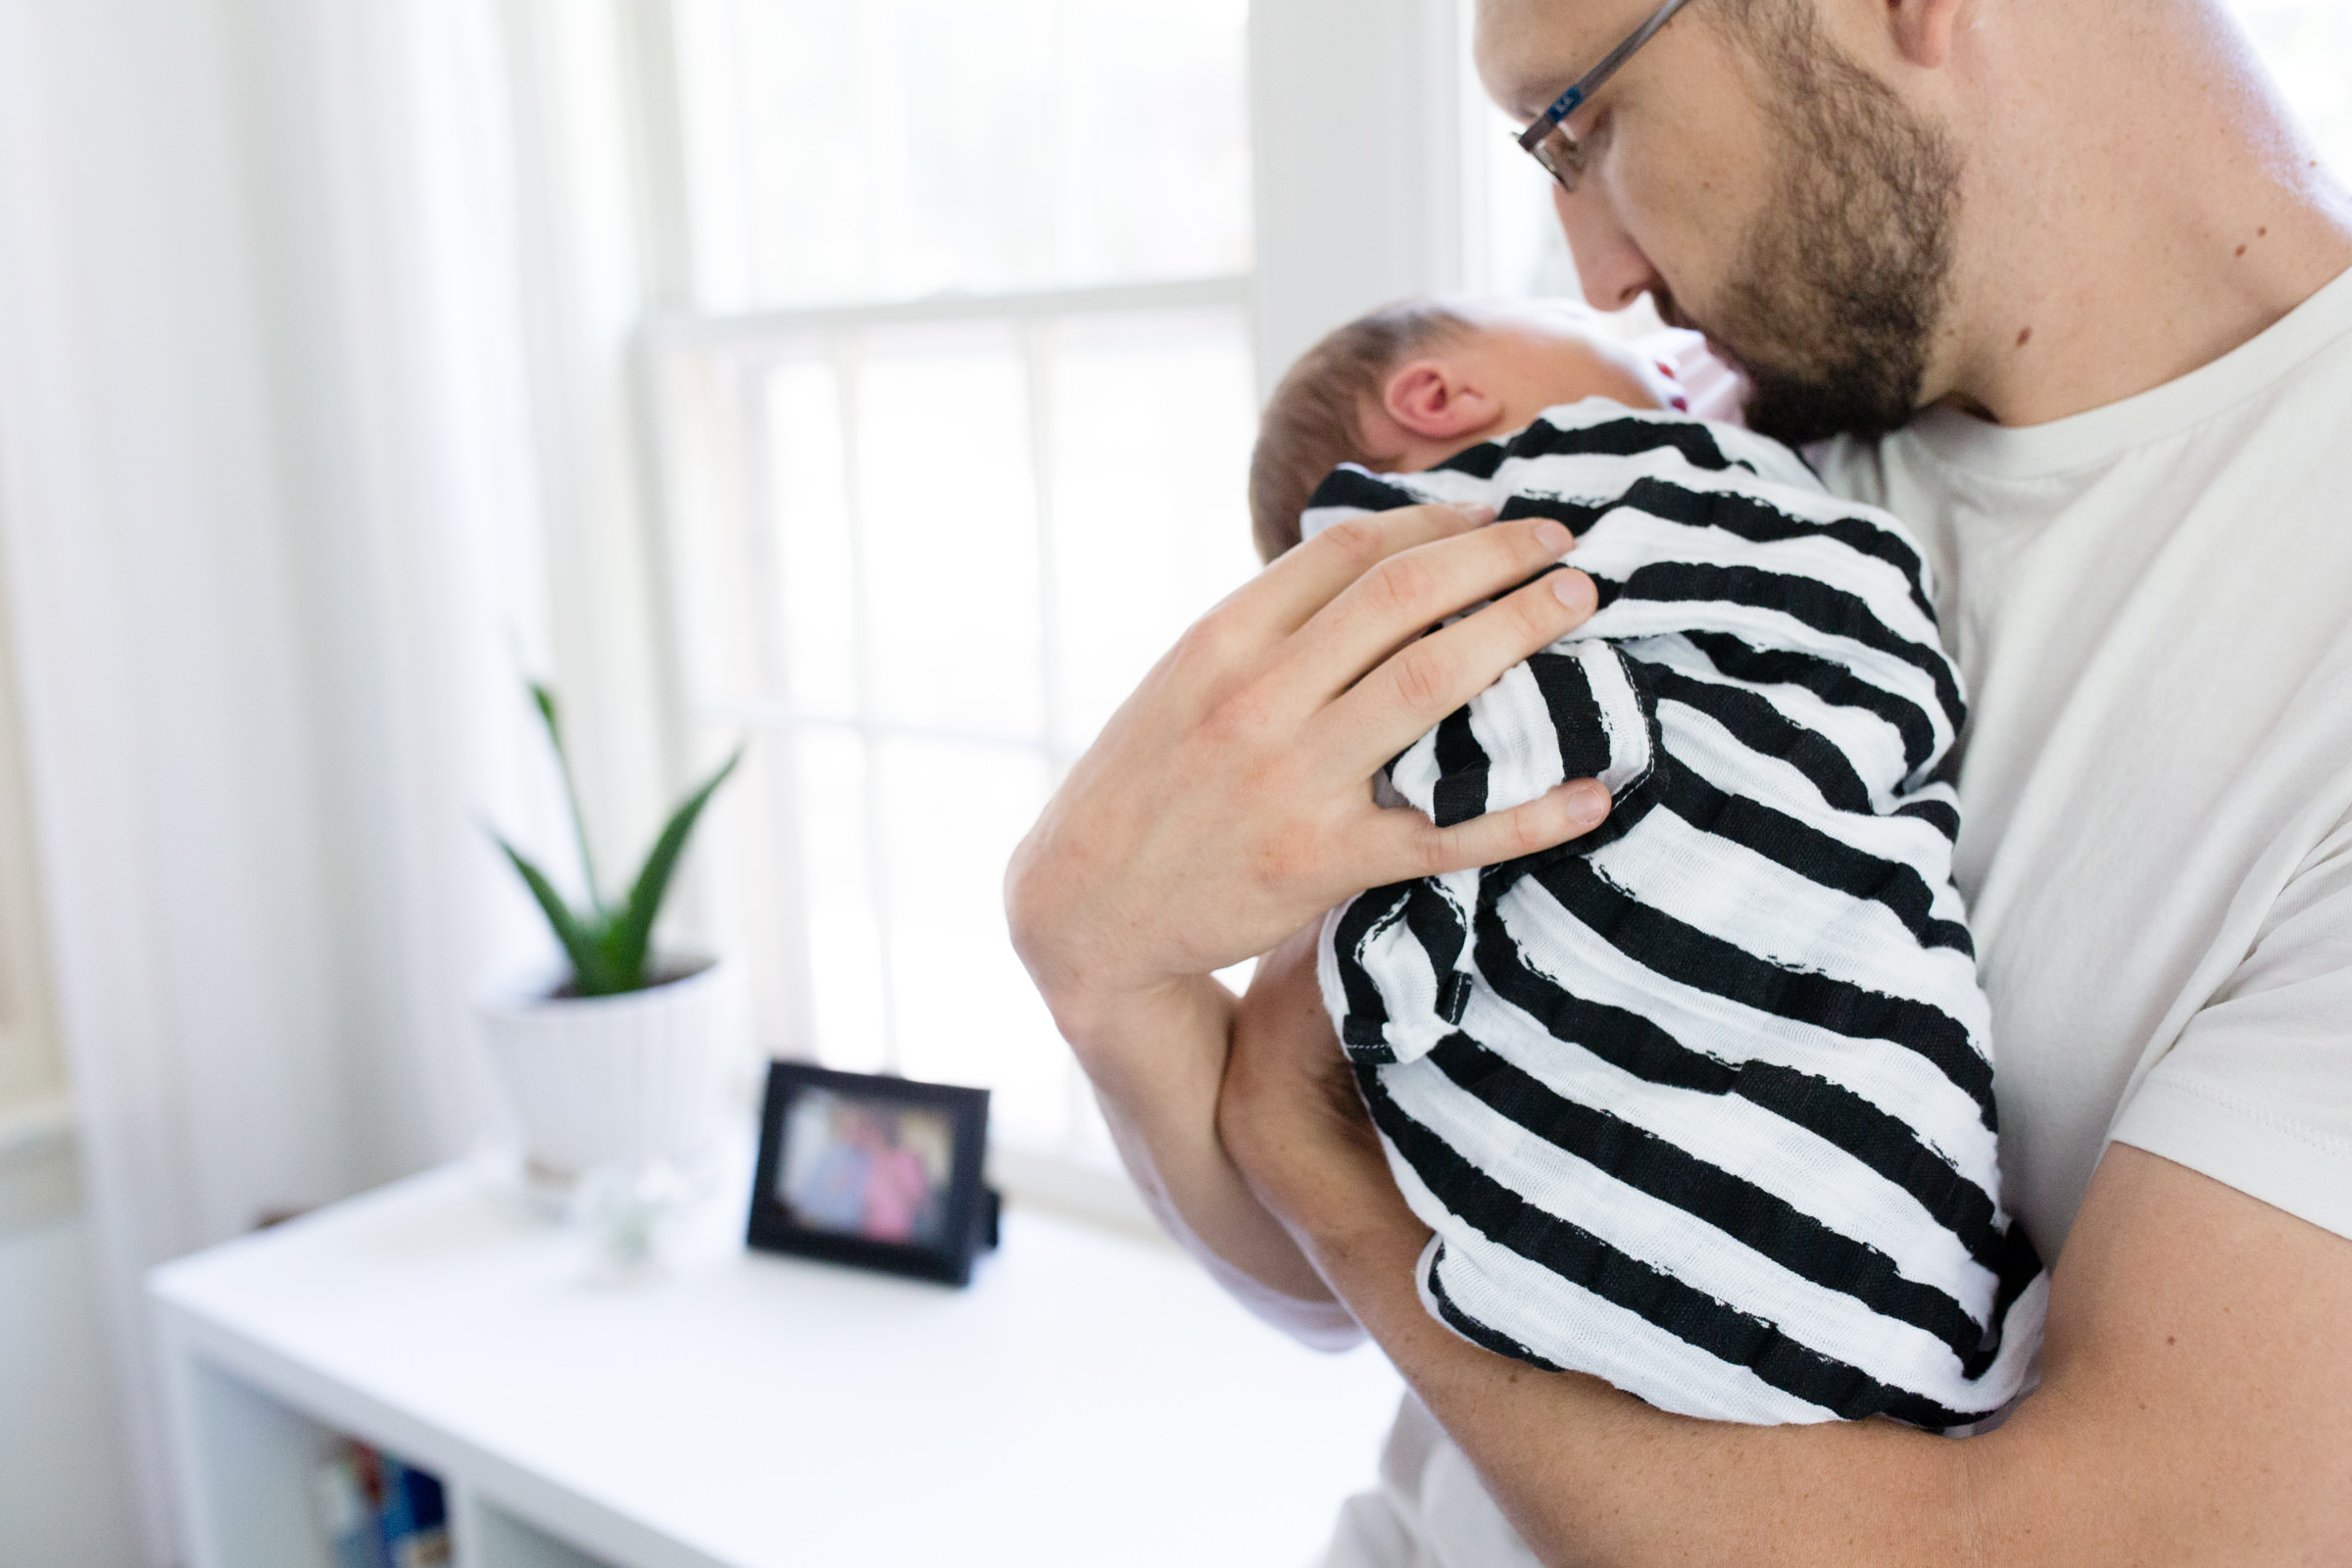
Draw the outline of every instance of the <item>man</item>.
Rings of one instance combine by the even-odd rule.
[[[1953,1442],[1879,1422],[1785,1429],[1711,1425],[1658,1413],[1589,1378],[1540,1373],[1470,1347],[1429,1319],[1410,1284],[1425,1232],[1398,1199],[1348,1091],[1311,978],[1312,918],[1359,888],[1508,857],[1596,826],[1607,797],[1590,782],[1448,831],[1370,805],[1365,781],[1391,756],[1515,661],[1577,625],[1592,602],[1538,582],[1424,639],[1413,633],[1548,564],[1531,528],[1422,508],[1334,529],[1235,595],[1187,634],[1081,761],[1014,861],[1007,888],[1017,944],[1098,1089],[1131,1166],[1177,1232],[1246,1299],[1307,1337],[1368,1330],[1415,1392],[1391,1446],[1384,1491],[1350,1512],[1335,1563],[2280,1563],[2352,1561],[2352,202],[2301,142],[2217,0],[1692,0],[1566,121],[1576,151],[1559,206],[1590,299],[1610,308],[1648,292],[1750,374],[1755,423],[1794,440],[1844,433],[1817,454],[1832,486],[1909,519],[1936,556],[1944,626],[1973,687],[1959,861],[1994,1012],[2006,1199],[2055,1267],[2041,1386],[1996,1431]],[[1655,11],[1645,0],[1484,0],[1478,61],[1496,101],[1530,122]],[[1238,1008],[1208,971],[1280,943]]]

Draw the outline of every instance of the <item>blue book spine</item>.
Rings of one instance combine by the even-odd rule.
[[[382,1459],[383,1477],[380,1539],[388,1568],[441,1568],[452,1560],[444,1488],[436,1477],[386,1454]]]

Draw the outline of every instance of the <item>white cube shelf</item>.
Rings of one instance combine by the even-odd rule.
[[[615,1276],[579,1232],[539,1223],[482,1167],[454,1165],[156,1270],[149,1282],[170,1388],[190,1568],[332,1568],[309,1494],[312,1469],[340,1434],[378,1446],[443,1478],[461,1568],[1010,1568],[1295,1567],[1313,1559],[1344,1494],[1367,1485],[1398,1383],[1374,1350],[1324,1356],[1293,1345],[1227,1300],[1188,1259],[1161,1245],[1017,1207],[1005,1215],[1004,1246],[964,1292],[744,1251],[733,1204],[715,1204],[661,1273]]]

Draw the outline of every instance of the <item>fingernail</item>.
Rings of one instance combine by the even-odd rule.
[[[1564,557],[1574,548],[1575,540],[1569,529],[1557,521],[1547,520],[1539,525],[1535,532],[1538,542],[1556,559]]]
[[[1567,785],[1571,795],[1569,806],[1571,817],[1585,831],[1596,825],[1606,816],[1611,803],[1606,788],[1593,779]]]
[[[1497,517],[1497,512],[1494,507],[1484,504],[1456,504],[1454,510],[1473,526],[1483,526],[1492,522]]]
[[[1597,598],[1595,586],[1590,577],[1580,571],[1564,570],[1551,573],[1551,591],[1564,606],[1581,614],[1589,614],[1596,608]]]

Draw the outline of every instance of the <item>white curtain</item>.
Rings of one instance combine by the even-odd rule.
[[[0,544],[23,696],[49,951],[151,1555],[172,1560],[171,1511],[137,1290],[146,1266],[246,1229],[265,1209],[325,1200],[466,1149],[497,1114],[465,1003],[485,969],[540,949],[528,909],[483,844],[484,818],[555,846],[547,766],[516,689],[514,648],[536,662],[551,650],[540,467],[549,431],[534,413],[509,83],[496,0],[0,0]]]

